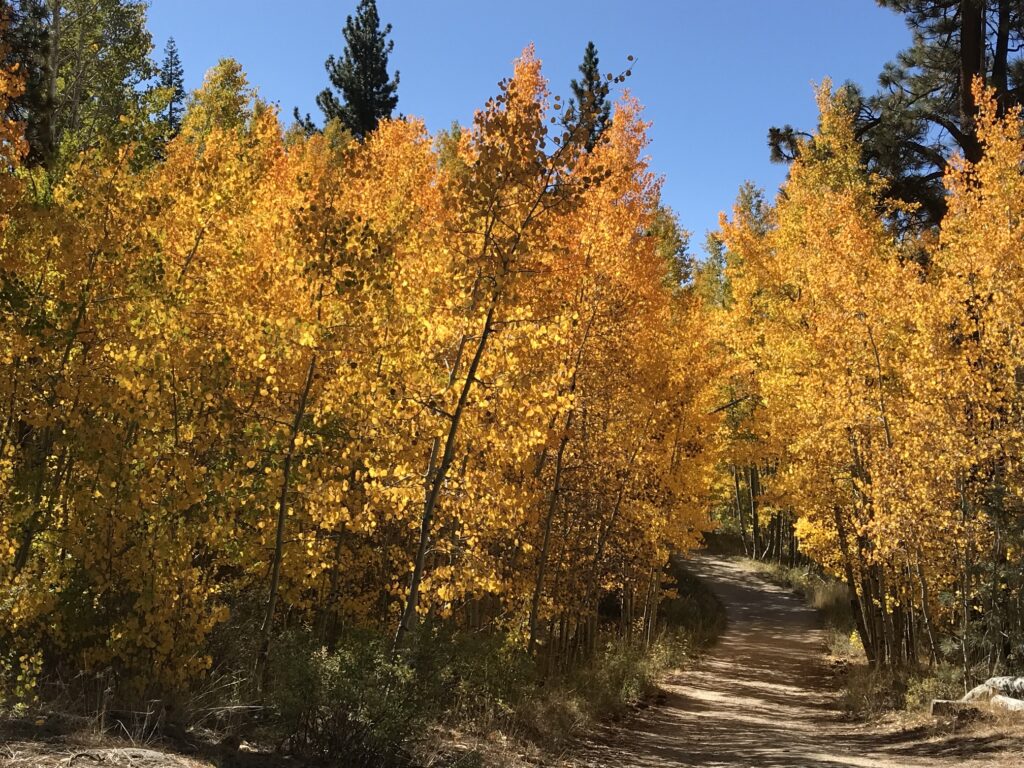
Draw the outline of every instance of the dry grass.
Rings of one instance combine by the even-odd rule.
[[[984,759],[986,768],[1020,768],[1024,763],[1024,718],[1001,710],[985,708],[974,717],[933,718],[923,710],[889,712],[876,718],[873,722],[874,726],[896,735],[909,733],[915,735],[914,742],[919,753],[932,755],[937,759]]]
[[[214,764],[207,761],[198,761],[182,756],[139,747],[110,746],[106,747],[48,743],[44,742],[10,742],[0,746],[0,768],[65,768],[99,766],[106,768],[211,768]]]

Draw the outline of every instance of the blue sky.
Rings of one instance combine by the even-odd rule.
[[[769,162],[766,141],[767,127],[787,123],[812,128],[816,120],[811,84],[828,75],[837,83],[850,79],[872,89],[883,63],[911,41],[901,18],[870,0],[578,0],[496,2],[492,0],[377,0],[381,17],[393,24],[393,66],[401,71],[398,111],[423,118],[431,131],[469,120],[511,70],[511,61],[532,41],[554,90],[566,95],[588,39],[597,43],[603,69],[620,71],[626,68],[628,54],[637,57],[628,86],[645,106],[646,119],[652,122],[650,154],[653,168],[665,177],[664,198],[700,245],[706,230],[717,228],[718,212],[729,209],[740,184],[748,179],[774,193],[786,170]],[[158,59],[168,36],[176,38],[190,90],[200,83],[204,72],[223,56],[238,59],[263,97],[279,104],[287,117],[294,106],[318,116],[314,95],[326,85],[324,58],[343,49],[341,27],[358,0],[151,0],[149,17]]]

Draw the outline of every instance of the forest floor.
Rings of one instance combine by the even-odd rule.
[[[976,721],[967,727],[921,718],[880,723],[858,723],[845,718],[839,706],[840,680],[824,655],[825,639],[821,616],[790,591],[769,583],[737,560],[698,554],[687,560],[686,567],[705,581],[725,604],[729,624],[719,643],[692,669],[679,672],[665,681],[659,701],[622,723],[604,726],[569,765],[603,768],[663,768],[683,766],[710,768],[909,768],[967,766],[971,768],[1019,768],[1024,765],[1024,726],[991,721]]]
[[[698,554],[686,560],[686,568],[706,582],[725,605],[729,625],[721,639],[694,667],[672,674],[656,697],[627,718],[603,726],[558,764],[567,768],[661,768],[684,766],[707,768],[983,768],[1021,768],[1024,764],[1024,724],[983,719],[965,725],[937,722],[925,717],[893,719],[883,723],[853,721],[843,715],[839,702],[841,679],[824,655],[825,637],[821,615],[785,588],[771,584],[738,559]],[[150,745],[134,747],[88,734],[46,733],[46,728],[22,732],[0,726],[0,768],[205,768],[219,765],[234,768],[280,768],[303,765],[302,761],[236,752],[227,761],[215,754],[185,756]],[[537,756],[512,762],[518,765],[551,765]]]

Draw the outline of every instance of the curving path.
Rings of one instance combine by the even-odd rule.
[[[931,737],[923,730],[887,732],[843,721],[837,707],[835,684],[823,659],[824,635],[818,614],[787,590],[768,583],[734,561],[696,554],[687,561],[687,567],[708,583],[725,605],[729,624],[720,641],[694,669],[677,673],[665,683],[661,704],[643,711],[624,725],[604,729],[584,750],[579,765],[606,768],[666,768],[671,765],[713,768],[921,768],[928,766],[1010,767],[1024,765],[1022,746],[996,736],[967,738],[960,736]]]

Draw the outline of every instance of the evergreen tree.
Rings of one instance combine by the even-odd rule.
[[[141,0],[64,0],[60,3],[43,0],[15,0],[2,4],[11,9],[11,26],[5,35],[11,42],[8,64],[16,63],[25,74],[25,92],[9,105],[6,112],[25,123],[29,149],[28,163],[59,173],[64,162],[84,150],[109,142],[122,143],[140,139],[151,116],[151,90],[145,86],[155,73],[149,57],[153,43],[146,27],[146,3]]]
[[[375,129],[380,120],[390,118],[398,102],[397,91],[399,72],[389,79],[388,58],[395,43],[386,39],[393,29],[390,23],[381,28],[375,0],[360,0],[354,16],[348,16],[343,32],[346,43],[341,59],[329,55],[325,65],[331,85],[318,95],[316,100],[326,120],[339,119],[356,137],[363,138]],[[308,117],[302,119],[295,113],[300,122],[308,131],[312,127]]]
[[[877,0],[878,4],[902,14],[914,35],[913,45],[884,66],[879,79],[880,91],[868,96],[852,85],[845,93],[856,121],[856,133],[863,149],[863,157],[870,167],[889,181],[889,198],[919,204],[917,215],[905,223],[913,227],[932,226],[941,220],[947,204],[942,182],[949,156],[957,152],[973,162],[979,160],[982,150],[976,136],[974,122],[976,110],[970,84],[977,75],[993,88],[1001,111],[1020,102],[1024,78],[1024,60],[1019,53],[1024,45],[1024,1],[1010,0]],[[792,161],[800,138],[809,136],[788,125],[770,129],[768,140],[773,161]]]
[[[728,309],[731,304],[731,289],[728,272],[728,260],[725,246],[719,235],[714,232],[707,232],[704,246],[705,258],[696,264],[694,270],[694,289],[708,307],[719,309]]]
[[[670,208],[660,204],[655,211],[647,236],[654,238],[657,244],[656,249],[659,257],[664,260],[667,267],[667,285],[674,290],[678,289],[692,281],[694,272],[694,260],[689,251],[690,233],[680,226],[676,215]]]
[[[160,87],[168,92],[168,99],[164,114],[164,120],[168,130],[169,138],[179,133],[184,112],[185,93],[183,68],[174,38],[170,36],[165,47],[164,59],[160,69],[159,80]]]
[[[588,151],[593,149],[610,120],[609,85],[601,75],[596,45],[591,41],[587,45],[579,70],[582,76],[581,80],[573,79],[570,84],[574,97],[570,99],[566,117],[567,125],[574,129],[578,126],[583,126],[587,132],[586,146]]]
[[[23,123],[28,144],[28,154],[24,162],[30,166],[46,164],[55,153],[52,120],[53,109],[50,91],[46,86],[49,79],[46,74],[49,57],[49,13],[43,0],[14,0],[6,7],[7,27],[4,32],[7,44],[7,57],[1,64],[6,68],[16,67],[24,79],[24,92],[17,98],[9,100],[4,117]]]

